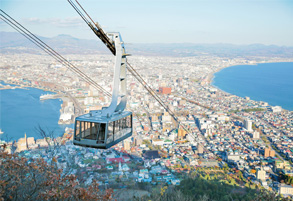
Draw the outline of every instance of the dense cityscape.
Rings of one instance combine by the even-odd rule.
[[[19,154],[28,158],[43,158],[49,163],[56,161],[58,168],[63,169],[64,174],[73,174],[78,176],[79,181],[85,184],[90,184],[95,178],[102,187],[119,189],[134,187],[139,183],[157,185],[161,184],[178,185],[185,175],[199,170],[199,168],[213,169],[230,168],[229,175],[233,178],[241,172],[243,176],[244,185],[258,186],[287,197],[293,196],[293,187],[279,178],[283,176],[293,176],[292,161],[293,112],[284,109],[279,106],[272,106],[265,102],[252,100],[248,97],[243,98],[224,92],[212,85],[213,74],[226,67],[238,65],[254,65],[258,63],[281,62],[292,62],[292,59],[267,57],[231,58],[206,55],[189,57],[161,57],[149,56],[129,57],[128,61],[132,64],[188,129],[189,133],[178,127],[178,124],[129,73],[128,78],[128,96],[127,109],[133,112],[133,136],[107,150],[100,150],[80,147],[72,145],[73,129],[67,128],[64,134],[57,136],[46,136],[42,139],[35,139],[28,133],[17,141],[7,143],[6,152]],[[50,56],[39,54],[2,54],[0,66],[1,70],[0,80],[18,86],[1,85],[1,90],[15,88],[33,87],[54,92],[57,95],[46,95],[40,98],[44,100],[48,98],[60,98],[64,101],[61,106],[59,124],[66,124],[73,123],[76,116],[94,110],[98,110],[108,105],[111,99],[93,88],[65,67],[54,61]],[[104,55],[66,55],[67,59],[82,71],[89,75],[107,91],[111,92],[114,60],[112,56]]]

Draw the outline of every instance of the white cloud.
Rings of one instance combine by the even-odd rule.
[[[62,19],[58,18],[50,18],[46,19],[36,18],[30,18],[24,19],[25,24],[26,23],[37,24],[44,24],[44,23],[58,27],[78,27],[83,26],[85,25],[85,21],[84,23],[83,20],[78,17],[71,17],[69,18]]]
[[[36,23],[43,23],[43,20],[39,18],[28,18],[23,20],[26,22],[31,23],[33,24]]]

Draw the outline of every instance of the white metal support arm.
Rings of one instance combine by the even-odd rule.
[[[127,63],[126,58],[126,54],[123,42],[120,34],[118,33],[109,33],[108,36],[111,36],[115,44],[116,53],[115,58],[113,85],[112,100],[110,105],[102,110],[102,116],[110,117],[115,113],[120,113],[125,109],[127,101],[126,79],[126,67]],[[118,101],[119,97],[121,98],[119,104]]]

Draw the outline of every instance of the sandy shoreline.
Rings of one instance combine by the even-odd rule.
[[[235,64],[234,66],[234,64],[230,66],[221,67],[215,71],[207,75],[207,81],[208,85],[218,89],[219,90],[225,93],[236,96],[240,98],[243,98],[241,97],[240,97],[236,95],[225,91],[217,86],[216,87],[213,83],[213,81],[215,77],[215,73],[216,73],[226,68],[237,66],[244,66],[242,65],[246,66],[262,64],[275,63],[282,63],[287,62],[291,63],[292,62],[293,64],[293,58],[292,60],[280,61],[275,61],[261,62],[257,62],[250,64]],[[291,111],[290,109],[289,111]]]

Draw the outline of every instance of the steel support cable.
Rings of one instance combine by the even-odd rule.
[[[71,0],[67,0],[75,10],[82,18],[87,24],[89,24],[89,20],[86,19],[86,18],[82,13],[77,7]]]
[[[141,84],[142,84],[149,89],[149,90],[153,96],[156,96],[156,99],[161,103],[164,108],[167,107],[164,103],[164,102],[157,94],[143,79],[140,75],[130,64],[130,63],[127,62],[128,66],[128,70],[132,71],[132,74],[136,75],[138,78],[139,79],[141,80]]]
[[[176,116],[175,114],[164,102],[157,94],[144,80],[136,70],[127,62],[127,68],[132,75],[140,82],[143,86],[159,103],[173,118],[179,125],[180,126],[188,133],[190,133],[189,131],[184,124],[182,124]]]
[[[75,0],[75,1],[86,15],[90,20],[102,34],[108,41],[109,42],[109,39],[106,34],[101,27],[98,26],[97,23],[96,24],[86,11],[77,0]],[[115,46],[114,45],[113,43],[110,43],[107,45],[113,46],[109,48],[113,48],[115,50]],[[112,49],[111,51],[115,56],[115,51],[113,53]],[[88,22],[89,26],[90,26],[90,25]],[[67,0],[70,1],[72,0]],[[80,10],[79,12],[81,13]],[[87,21],[89,22],[88,19]]]
[[[128,69],[131,73],[144,87],[155,99],[172,117],[179,125],[180,126],[189,134],[190,133],[188,129],[187,129],[185,125],[180,122],[173,111],[169,109],[169,107],[165,105],[165,103],[157,96],[156,92],[153,91],[149,86],[145,85],[145,81],[141,80],[132,70],[128,68]]]
[[[59,59],[56,55],[52,53],[47,49],[43,47],[38,43],[32,39],[30,37],[27,33],[23,32],[24,31],[19,28],[19,27],[4,16],[1,14],[2,18],[1,16],[0,19],[1,19],[18,32],[29,40],[41,49],[54,58],[59,62],[63,64],[63,61]]]
[[[32,42],[51,56],[61,63],[65,65],[71,70],[80,76],[85,81],[93,85],[95,88],[104,93],[108,96],[112,95],[104,89],[89,77],[72,64],[46,44],[20,24],[2,10],[0,9],[4,14],[10,18],[10,19],[1,14],[2,18],[0,18],[17,31],[23,35]],[[2,19],[5,18],[6,20]]]
[[[168,106],[166,106],[164,102],[151,87],[147,84],[136,70],[128,63],[129,67],[128,70],[139,80],[140,80],[141,83],[148,91],[161,105],[162,106],[173,116],[176,118],[173,118],[177,121],[178,120],[173,111],[170,110]]]
[[[1,14],[3,18],[4,17],[5,17],[6,20],[9,20],[9,22],[19,29],[25,34],[33,40],[38,44],[44,48],[48,51],[49,51],[53,54],[60,59],[64,60],[65,63],[68,63],[69,66],[67,66],[73,69],[70,69],[77,73],[81,73],[81,77],[82,76],[84,80],[85,78],[85,74],[79,70],[79,69],[69,62],[59,54],[50,47],[45,43],[42,41],[28,30],[15,20],[3,11],[1,10],[4,14],[10,18],[11,19],[6,18],[6,17]],[[90,80],[86,80],[84,81],[90,82]],[[12,19],[13,21],[13,22],[11,21]]]
[[[111,40],[103,30],[97,23],[95,23],[85,10],[77,0],[75,0],[78,5],[82,10],[82,11],[78,8],[72,0],[67,0],[76,11],[82,18],[87,24],[95,34],[95,35],[99,37],[100,39],[112,53],[115,57],[116,53],[116,49],[115,46]],[[91,21],[94,25],[94,26],[89,22]],[[85,14],[85,15],[81,12],[83,11]],[[89,20],[85,17],[87,16],[89,19]]]
[[[6,19],[1,18],[1,19],[12,27],[21,34],[37,46],[51,56],[59,62],[64,65],[67,66],[68,64],[66,63],[53,53],[49,50],[46,48],[45,48],[35,41],[29,37],[30,36],[22,32],[22,30],[18,30],[20,29],[14,25],[16,24],[9,23]],[[74,72],[75,72],[74,69],[69,69],[72,70]]]
[[[65,61],[60,60],[56,55],[52,53],[47,49],[43,47],[35,41],[29,37],[26,33],[23,33],[23,30],[19,29],[19,27],[18,27],[6,18],[2,18],[5,16],[0,17],[0,19],[1,19],[13,28],[18,32],[29,40],[37,46],[48,54],[62,64],[67,65],[63,62]]]
[[[80,3],[76,0],[75,0],[76,2],[84,12],[93,23],[94,25],[95,23],[85,10],[85,8],[84,10]],[[70,1],[72,0],[68,0]],[[98,27],[97,26],[97,28],[98,28]]]
[[[33,40],[40,45],[39,47],[41,48],[45,48],[53,54],[64,62],[66,66],[70,68],[70,70],[71,70],[78,74],[87,82],[91,83],[92,85],[96,85],[96,88],[105,93],[108,95],[110,95],[108,92],[99,85],[92,80],[88,80],[91,79],[88,77],[76,67],[56,52],[46,44],[33,34],[16,21],[3,11],[1,10],[4,13],[14,21],[15,23],[5,17],[8,20],[16,26],[21,30],[22,30],[24,34],[25,34]],[[18,24],[20,25],[18,27],[17,23]],[[41,45],[43,47],[40,47]],[[3,14],[2,16],[4,17]],[[17,24],[15,24],[16,22]],[[19,27],[20,26],[22,27]],[[28,34],[29,33],[31,34]],[[33,36],[35,37],[32,37]]]
[[[46,49],[44,48],[33,40],[25,33],[22,32],[22,30],[10,21],[1,14],[2,17],[0,17],[1,21],[2,20],[17,31],[18,32],[29,40],[37,46],[43,50],[48,54],[55,58],[57,60],[59,61],[57,62],[62,62],[64,61],[60,61],[59,58],[58,58],[53,54]]]

